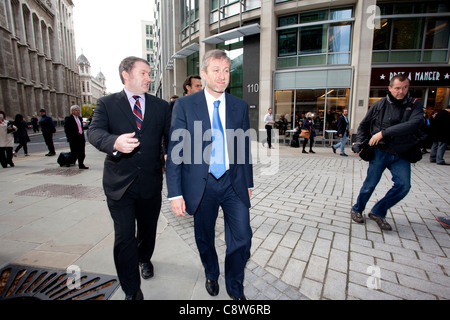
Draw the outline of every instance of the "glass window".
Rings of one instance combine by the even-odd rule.
[[[319,21],[328,20],[328,10],[322,10],[320,11],[316,11],[301,13],[300,16],[300,23],[306,23]]]
[[[281,27],[290,25],[294,25],[298,23],[298,15],[293,15],[291,16],[283,17],[279,18],[279,26]]]
[[[394,22],[393,36],[392,43],[392,49],[420,49],[422,44],[423,34],[423,28],[424,18],[405,18],[403,19],[396,19]]]
[[[327,25],[321,25],[317,26],[305,27],[300,29],[300,48],[299,53],[301,54],[322,53],[326,52],[327,29]]]
[[[350,64],[350,52],[352,33],[352,22],[345,21],[339,22],[338,21],[352,18],[353,13],[353,9],[347,7],[337,9],[306,12],[279,18],[279,26],[294,25],[299,17],[299,23],[298,27],[290,29],[282,29],[278,31],[278,55],[277,68],[283,68],[299,66],[321,65],[332,64]],[[337,21],[336,23],[326,23],[302,26],[302,24],[308,24],[312,22],[324,21],[328,21],[329,18]]]
[[[391,25],[391,20],[387,19],[382,19],[380,22],[381,28],[379,29],[375,29],[374,34],[373,46],[373,50],[388,50],[390,45]]]
[[[449,19],[433,18],[428,20],[427,25],[427,29],[425,39],[425,49],[447,49],[449,44],[449,38],[450,32],[449,23]]]
[[[386,4],[379,4],[382,16],[384,16],[381,21],[381,29],[374,29],[373,50],[373,63],[400,62],[448,62],[450,30],[450,17],[445,16],[435,17],[436,13],[450,13],[450,3],[444,3],[437,1],[423,1],[421,2]],[[411,15],[417,15],[412,18]],[[401,17],[402,13],[405,17]]]
[[[299,29],[290,29],[288,30],[284,30],[280,31],[278,36],[279,40],[278,50],[279,52],[279,56],[285,56],[296,55],[297,51],[297,30]]]

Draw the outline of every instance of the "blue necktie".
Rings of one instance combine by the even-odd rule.
[[[219,107],[220,101],[218,100],[214,102],[214,108],[212,124],[212,146],[210,162],[210,173],[212,174],[218,179],[224,174],[226,170],[225,159],[225,149],[224,132],[220,118],[219,111]]]

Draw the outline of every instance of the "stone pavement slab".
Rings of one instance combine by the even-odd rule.
[[[255,143],[253,147],[255,188],[252,195],[251,222],[253,233],[251,257],[246,269],[245,292],[247,298],[255,300],[291,300],[312,299],[316,300],[391,299],[450,299],[450,231],[436,222],[435,217],[450,215],[450,166],[440,166],[429,163],[426,157],[412,167],[412,188],[408,196],[390,211],[387,218],[393,227],[392,232],[382,232],[374,221],[368,220],[363,224],[353,223],[349,213],[365,177],[368,164],[354,155],[343,157],[332,153],[331,148],[315,147],[316,154],[302,154],[301,150],[282,145],[275,145],[276,149],[268,150]],[[112,253],[114,240],[112,224],[102,190],[102,175],[104,155],[88,144],[86,162],[90,170],[80,170],[76,167],[60,168],[56,163],[56,158],[33,154],[29,157],[14,158],[17,167],[0,170],[0,268],[12,263],[64,269],[73,264],[88,272],[115,275]],[[216,245],[221,263],[220,294],[216,297],[210,297],[204,288],[204,276],[193,235],[193,217],[177,217],[171,211],[164,185],[162,206],[154,258],[155,278],[141,281],[145,299],[170,300],[222,300],[229,299],[225,291],[223,268],[225,250],[223,216],[219,214],[216,230]],[[368,205],[368,209],[383,195],[393,183],[387,170]],[[123,293],[119,288],[110,299],[123,300]],[[450,153],[446,157],[449,163]]]

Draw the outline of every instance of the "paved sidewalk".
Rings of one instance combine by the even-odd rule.
[[[443,228],[434,217],[450,215],[450,166],[440,166],[429,163],[427,156],[412,168],[412,188],[410,194],[388,214],[388,220],[394,228],[392,232],[381,232],[375,222],[368,220],[364,225],[352,222],[349,211],[357,196],[366,173],[367,164],[354,155],[343,157],[333,154],[330,148],[315,147],[316,154],[302,154],[301,150],[283,146],[273,150],[264,149],[260,148],[254,154],[260,157],[254,167],[255,187],[252,198],[251,221],[253,230],[252,255],[246,270],[245,293],[249,299],[267,300],[332,299],[450,299],[450,230]],[[88,144],[86,162],[90,170],[80,170],[76,167],[60,168],[56,163],[56,158],[33,154],[27,158],[20,156],[14,159],[16,168],[0,169],[0,269],[11,263],[63,269],[75,264],[85,272],[116,275],[112,256],[113,229],[102,188],[103,155]],[[204,300],[229,299],[225,291],[223,273],[220,279],[221,291],[218,297],[210,297],[204,288],[204,277],[193,235],[193,221],[191,217],[176,217],[171,211],[164,187],[156,250],[152,261],[155,267],[155,277],[141,283],[145,299]],[[222,273],[225,248],[223,219],[219,217],[217,228],[217,248],[221,262]],[[390,176],[387,171],[368,205],[369,210],[375,199],[382,197],[391,184]],[[125,297],[120,287],[110,299],[121,300]],[[450,163],[450,151],[445,159]]]

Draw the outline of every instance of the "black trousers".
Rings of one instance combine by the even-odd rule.
[[[114,259],[117,272],[123,291],[128,295],[134,294],[140,289],[140,281],[139,262],[149,262],[153,254],[155,246],[157,225],[161,207],[161,193],[149,199],[141,199],[136,191],[137,183],[133,183],[128,189],[120,200],[113,200],[107,197],[107,202],[110,213],[114,223],[115,236],[114,249]]]
[[[75,163],[75,161],[78,161],[78,164],[80,167],[84,165],[85,153],[85,141],[84,136],[80,135],[76,138],[72,139],[69,143],[70,148],[71,152],[71,162],[69,163]]]
[[[43,133],[43,136],[46,144],[48,148],[49,153],[55,153],[55,150],[53,142],[53,133]]]
[[[265,127],[267,134],[267,139],[268,147],[271,148],[272,136],[272,129],[273,129],[271,125],[265,125]]]

